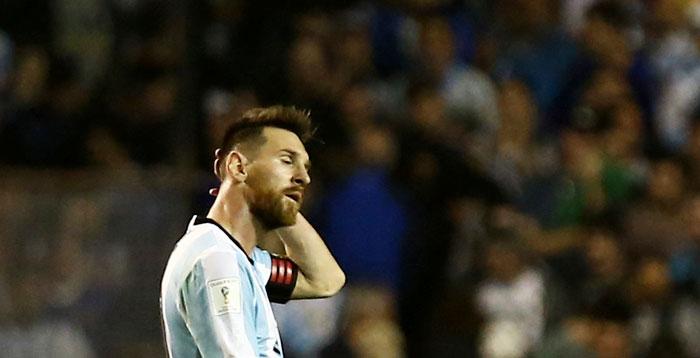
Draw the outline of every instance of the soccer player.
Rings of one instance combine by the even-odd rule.
[[[311,137],[311,123],[308,113],[289,107],[274,106],[249,110],[227,128],[221,148],[215,152],[214,172],[221,181],[214,203],[206,217],[195,216],[191,221],[186,233],[176,245],[166,266],[161,289],[161,307],[167,350],[170,357],[283,357],[281,342],[270,302],[285,302],[289,299],[327,297],[337,293],[345,282],[344,274],[315,230],[299,212],[305,189],[310,182],[308,156],[303,143]],[[270,248],[277,246],[276,254],[265,250],[259,246]]]

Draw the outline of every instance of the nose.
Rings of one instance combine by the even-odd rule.
[[[310,184],[311,180],[310,176],[307,169],[305,168],[299,168],[301,169],[297,170],[297,174],[294,176],[292,180],[296,185],[301,186],[306,186]]]

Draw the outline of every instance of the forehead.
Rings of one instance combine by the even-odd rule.
[[[285,151],[285,150],[300,154],[304,159],[308,160],[308,154],[303,143],[295,133],[284,129],[273,127],[267,127],[263,129],[263,135],[266,140],[260,149],[260,153],[269,154],[275,154],[281,151]]]

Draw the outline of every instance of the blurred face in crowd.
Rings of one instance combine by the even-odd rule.
[[[651,7],[648,12],[650,16],[650,21],[658,31],[671,31],[680,28],[684,25],[686,17],[686,10],[687,4],[691,1],[685,0],[655,0],[657,1],[650,1]]]
[[[669,269],[666,263],[660,259],[648,259],[641,262],[637,268],[633,283],[635,287],[633,291],[636,295],[637,300],[644,302],[660,303],[667,299],[671,291],[671,286]]]
[[[436,17],[428,20],[423,24],[420,40],[422,58],[427,68],[430,73],[439,76],[451,65],[454,60],[454,42],[452,30],[448,22],[444,18]]]
[[[641,113],[638,106],[632,100],[627,100],[620,103],[615,109],[613,115],[613,127],[606,133],[605,144],[607,154],[619,159],[623,159],[635,155],[642,141],[642,124]]]
[[[688,143],[686,149],[687,154],[696,159],[694,160],[696,161],[700,160],[700,119],[696,119],[698,124],[693,125],[688,139]]]
[[[45,89],[49,73],[49,59],[46,53],[38,49],[30,48],[20,54],[14,75],[14,95],[17,101],[21,103],[32,103],[39,100]]]
[[[81,248],[79,237],[67,237],[62,239],[50,256],[50,261],[51,273],[56,280],[65,280],[78,273],[81,269],[85,267],[86,260],[84,256],[84,252]]]
[[[563,165],[568,175],[574,178],[586,180],[600,180],[600,176],[603,166],[603,160],[599,136],[593,133],[589,133],[573,130],[564,130],[561,135],[561,149]]]
[[[342,119],[349,128],[362,128],[371,124],[376,114],[376,106],[369,89],[366,85],[359,84],[348,87],[342,94],[340,105],[340,110],[342,114]]]
[[[403,357],[404,343],[403,336],[399,327],[395,320],[395,302],[392,294],[383,288],[370,286],[366,287],[361,286],[352,288],[348,295],[345,316],[346,323],[345,332],[349,347],[356,357],[388,357]]]
[[[599,328],[595,321],[589,317],[584,315],[573,315],[564,319],[563,325],[566,331],[567,337],[582,347],[592,347],[595,343],[596,336],[598,332],[595,330]]]
[[[486,266],[489,276],[498,281],[505,282],[509,282],[516,278],[522,271],[523,266],[522,257],[516,248],[505,245],[500,245],[496,244],[489,247],[486,252]]]
[[[690,235],[696,242],[700,244],[700,195],[696,194],[690,200],[687,205],[686,212],[687,215],[686,220],[688,227],[688,231]]]
[[[296,221],[296,217],[302,203],[304,191],[310,180],[308,172],[309,164],[309,157],[302,142],[295,133],[279,128],[265,127],[262,134],[266,140],[251,157],[247,168],[246,189],[245,194],[252,213],[269,229],[293,225]]]
[[[15,279],[10,288],[10,295],[13,312],[12,312],[15,323],[24,326],[35,322],[41,313],[46,303],[46,282],[41,275],[33,273],[26,273]]]
[[[621,103],[630,95],[631,91],[625,76],[625,73],[612,68],[607,68],[596,71],[593,75],[591,82],[586,87],[583,97],[584,104],[595,109],[601,109],[615,106],[616,104]]]
[[[619,69],[625,69],[631,64],[632,58],[630,46],[624,33],[602,19],[596,16],[587,18],[581,36],[581,40],[589,51],[597,58],[599,62],[607,67]]]
[[[618,278],[622,274],[624,266],[624,262],[622,254],[620,250],[619,244],[616,240],[610,233],[603,231],[597,231],[592,233],[586,244],[586,257],[589,267],[593,274],[601,278],[612,279]]]
[[[0,237],[0,244],[2,248],[0,251],[0,276],[13,267],[13,260],[20,250],[19,242],[15,238],[16,234],[12,233],[11,227],[7,224],[14,213],[29,211],[28,207],[29,201],[23,199],[23,193],[7,188],[0,190],[0,216],[0,225],[5,229],[4,233]],[[11,222],[15,222],[14,218]]]
[[[526,145],[530,142],[534,129],[535,120],[538,111],[530,92],[524,84],[518,81],[510,81],[505,83],[501,89],[499,100],[499,110],[501,117],[501,125],[498,130],[498,142],[500,149],[507,150],[510,145],[515,150],[520,150],[525,149]]]
[[[325,96],[329,94],[326,90],[330,82],[328,59],[323,43],[316,37],[307,36],[298,38],[291,46],[289,58],[289,71],[292,84],[296,84],[295,90],[310,96]]]
[[[345,70],[351,72],[347,75],[361,75],[371,70],[373,66],[372,60],[373,56],[373,51],[369,31],[363,27],[349,30],[343,34],[335,50],[336,52],[335,56]]]
[[[514,34],[527,34],[525,35],[535,34],[538,30],[542,30],[545,26],[554,21],[558,12],[556,9],[556,2],[551,0],[501,0],[497,2],[497,13],[510,31]]]
[[[670,161],[662,161],[657,163],[653,166],[648,188],[651,199],[659,203],[666,204],[672,204],[681,199],[684,189],[684,182],[682,170],[677,163]]]
[[[411,102],[411,116],[413,121],[418,127],[429,131],[444,127],[446,120],[445,115],[446,105],[444,100],[442,97],[436,90],[429,88],[430,89],[425,89],[415,96]]]
[[[357,155],[363,164],[376,167],[391,167],[395,160],[398,150],[396,140],[391,132],[385,129],[370,126],[361,129],[357,135],[356,149]]]
[[[613,321],[604,321],[600,323],[600,333],[597,338],[595,343],[594,348],[598,358],[620,358],[631,357],[631,351],[630,347],[631,341],[629,329],[625,324]]]

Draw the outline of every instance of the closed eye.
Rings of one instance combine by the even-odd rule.
[[[283,157],[282,156],[281,161],[284,163],[289,165],[293,164],[293,160],[289,157],[285,157],[287,156]]]

